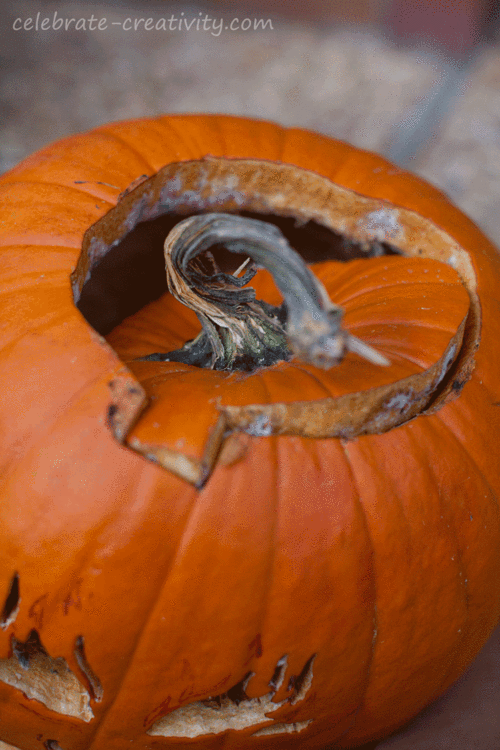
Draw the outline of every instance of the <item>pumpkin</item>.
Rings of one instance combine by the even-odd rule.
[[[375,155],[310,132],[242,118],[212,115],[175,115],[109,124],[48,146],[1,177],[1,328],[0,740],[22,749],[107,750],[170,748],[347,748],[380,738],[400,727],[456,680],[478,652],[500,618],[500,528],[500,389],[496,364],[500,359],[500,259],[488,239],[438,190]],[[213,350],[231,334],[232,348],[264,319],[282,337],[273,360],[218,359]],[[177,247],[206,231],[206,221],[222,221],[183,267]],[[254,259],[270,257],[258,242],[271,235],[276,268]],[[175,267],[166,287],[165,258]],[[299,282],[286,281],[293,266]],[[312,308],[304,301],[309,284]]]

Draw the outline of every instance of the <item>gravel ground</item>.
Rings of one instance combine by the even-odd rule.
[[[17,0],[3,13],[0,92],[0,171],[6,170],[49,141],[113,120],[169,112],[219,112],[249,115],[316,130],[392,157],[440,186],[496,240],[500,243],[500,45],[480,50],[472,67],[458,72],[447,61],[425,51],[398,49],[380,34],[331,25],[306,25],[256,11],[237,14],[268,23],[265,30],[232,31],[226,28],[237,15],[228,9],[175,2],[160,9],[152,0],[106,4],[101,2],[37,3],[27,0]],[[39,19],[75,19],[69,30],[14,30],[13,26],[39,14]],[[145,30],[146,18],[153,25],[167,23],[167,30]],[[196,22],[209,15],[208,31],[196,30]],[[194,24],[189,31],[176,29],[181,21]],[[139,22],[137,31],[126,27]]]

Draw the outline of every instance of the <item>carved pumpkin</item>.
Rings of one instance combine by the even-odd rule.
[[[47,147],[1,177],[0,739],[24,750],[134,750],[188,746],[208,750],[219,748],[347,748],[391,733],[452,684],[481,648],[500,617],[500,260],[493,246],[440,192],[381,158],[303,130],[226,116],[172,116],[103,126]],[[309,265],[296,261],[303,288],[310,283],[309,329],[303,313],[292,353],[238,369],[217,358],[205,342],[188,345],[204,362],[185,361],[186,341],[200,341],[200,319],[214,346],[247,325],[256,307],[246,288],[255,288],[263,316],[285,341],[293,341],[293,299],[283,307],[278,275],[256,266],[248,286],[237,286],[248,268],[244,245],[216,242],[187,266],[188,280],[170,277],[169,285],[194,295],[193,278],[199,279],[198,303],[167,292],[162,244],[181,232],[180,221],[198,214],[242,215],[250,232],[271,224],[277,245],[294,248]],[[318,355],[304,342],[319,320],[337,321]],[[220,296],[224,304],[210,319],[196,307]]]

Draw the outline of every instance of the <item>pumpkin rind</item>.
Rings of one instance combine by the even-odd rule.
[[[499,619],[500,462],[494,452],[500,443],[500,394],[495,364],[500,358],[500,259],[493,245],[442,193],[379,157],[315,134],[231,116],[172,116],[111,124],[49,146],[0,178],[0,304],[2,308],[0,519],[0,601],[8,594],[14,572],[19,574],[20,606],[14,621],[0,633],[0,659],[11,656],[11,635],[24,642],[35,628],[50,657],[63,657],[83,684],[88,684],[75,656],[75,640],[84,635],[86,658],[103,686],[102,702],[91,701],[94,720],[62,716],[0,681],[1,739],[25,750],[35,750],[50,739],[71,750],[143,750],[183,743],[146,734],[162,715],[182,705],[226,692],[253,670],[247,691],[250,698],[266,695],[278,660],[288,654],[287,676],[299,674],[314,653],[312,688],[297,705],[280,707],[272,718],[279,722],[312,721],[302,732],[251,737],[257,727],[197,738],[192,744],[204,750],[220,747],[305,748],[348,747],[391,732],[446,689],[471,661]],[[210,156],[290,163],[317,172],[345,188],[419,213],[451,235],[471,257],[483,323],[473,371],[460,396],[435,411],[382,434],[361,436],[351,442],[286,436],[248,437],[243,459],[218,465],[206,486],[200,491],[119,444],[106,423],[111,381],[134,387],[118,356],[84,319],[75,306],[69,277],[77,265],[84,232],[117,203],[118,195],[143,174],[151,175],[167,164]],[[286,698],[286,684],[282,685],[275,700]]]

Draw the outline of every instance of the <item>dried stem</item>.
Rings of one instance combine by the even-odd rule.
[[[141,359],[168,361],[179,361],[215,369],[253,369],[287,359],[293,354],[319,367],[327,369],[339,363],[347,351],[353,351],[377,365],[389,365],[388,360],[362,341],[341,328],[342,308],[332,303],[325,289],[275,225],[230,214],[212,213],[189,218],[176,225],[165,241],[165,257],[168,288],[177,299],[195,311],[202,324],[202,333],[179,350],[165,354],[152,354]],[[258,266],[268,269],[284,299],[283,305],[275,307],[256,299],[253,288],[242,289],[254,276]],[[250,257],[233,274],[220,271],[210,249],[220,245],[232,253],[245,254]]]

